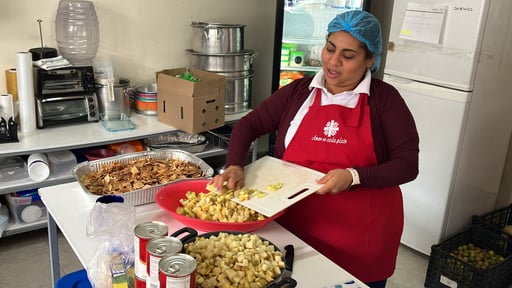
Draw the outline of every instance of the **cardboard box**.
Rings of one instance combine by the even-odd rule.
[[[194,134],[223,126],[225,115],[224,107],[226,83],[225,77],[221,75],[201,70],[191,68],[190,72],[200,80],[199,82],[194,82],[175,77],[184,73],[187,68],[180,68],[176,69],[168,69],[157,72],[158,102],[158,120],[163,123],[170,125],[186,132]]]

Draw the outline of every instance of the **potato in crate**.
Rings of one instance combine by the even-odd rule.
[[[425,282],[425,287],[430,288],[464,288],[477,287],[496,288],[507,287],[511,284],[512,258],[512,247],[507,239],[503,239],[502,235],[485,229],[477,225],[472,227],[447,239],[439,244],[432,246]]]

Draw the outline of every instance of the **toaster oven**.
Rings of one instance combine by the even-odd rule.
[[[36,104],[37,128],[43,128],[48,126],[81,122],[99,121],[99,107],[98,98],[95,92],[94,74],[92,66],[78,66],[76,67],[68,67],[51,70],[47,70],[37,67],[34,68],[34,72]]]
[[[43,128],[49,126],[81,122],[90,122],[99,120],[99,107],[97,98],[95,93],[90,94],[85,94],[50,98],[36,99],[37,119],[37,128]]]

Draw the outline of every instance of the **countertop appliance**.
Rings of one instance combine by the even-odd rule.
[[[95,92],[94,75],[92,66],[76,66],[50,70],[34,67],[37,125],[38,129],[53,125],[58,125],[70,123],[93,122],[99,120],[99,109],[97,96]]]
[[[512,98],[510,94],[510,82],[512,78],[512,21],[512,2],[508,0],[395,0],[391,24],[384,80],[397,88],[407,103],[415,118],[420,138],[420,160],[419,175],[417,179],[402,186],[405,212],[405,225],[401,243],[429,255],[431,246],[469,227],[472,215],[479,215],[494,210],[508,148],[512,127]]]

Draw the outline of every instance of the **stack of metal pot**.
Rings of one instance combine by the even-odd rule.
[[[226,76],[225,113],[230,114],[240,113],[248,110],[252,99],[253,60],[257,55],[253,50],[244,50],[244,31],[245,25],[198,22],[192,22],[193,31],[192,36],[192,49],[185,50],[189,56],[190,66],[194,68]]]

